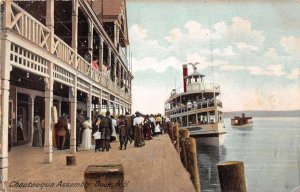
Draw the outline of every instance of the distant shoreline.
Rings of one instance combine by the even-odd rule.
[[[257,117],[299,117],[300,119],[300,110],[281,111],[267,111],[251,110],[245,111],[238,111],[224,112],[224,118],[231,118],[235,116],[241,116],[243,112],[246,116]]]

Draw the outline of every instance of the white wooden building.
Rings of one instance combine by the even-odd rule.
[[[52,142],[52,133],[53,125],[51,115],[51,109],[55,105],[59,116],[63,113],[67,113],[71,121],[71,130],[70,149],[71,153],[76,153],[76,115],[80,112],[91,118],[93,113],[102,113],[109,109],[115,115],[131,112],[131,85],[132,77],[128,49],[129,43],[125,0],[101,0],[93,1],[81,0],[59,1],[52,0],[40,1],[18,1],[6,0],[1,2],[0,61],[0,72],[1,76],[0,85],[1,90],[0,95],[0,175],[3,181],[7,181],[9,168],[8,149],[8,127],[12,124],[12,145],[30,145],[33,137],[33,118],[37,115],[45,120],[44,163],[52,162],[53,149]],[[23,120],[24,140],[18,141],[16,124],[19,117]]]

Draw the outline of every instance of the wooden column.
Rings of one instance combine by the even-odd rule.
[[[99,34],[100,41],[99,42],[99,65],[100,71],[102,71],[103,59],[103,36],[102,38]]]
[[[208,110],[207,115],[207,120],[206,118],[207,122],[207,123],[211,123],[209,122],[210,120],[210,112]],[[208,107],[208,102],[207,105]]]
[[[232,191],[245,192],[247,191],[246,186],[245,175],[244,170],[244,166],[243,162],[237,161],[228,161],[230,162],[226,162],[217,164],[218,168],[219,178],[222,192],[230,192]]]
[[[116,48],[117,46],[117,29],[118,31],[117,27],[118,29],[117,22],[116,20],[114,23],[114,44]]]
[[[71,118],[71,122],[70,139],[70,152],[71,154],[75,154],[76,152],[76,133],[77,129],[76,128],[77,124],[76,120],[77,116],[77,78],[75,75],[74,82],[74,87],[70,88],[69,92],[70,98],[70,114],[69,114]]]
[[[91,87],[90,90],[88,94],[87,95],[86,102],[87,100],[87,117],[91,118],[90,119],[91,122],[92,120],[92,93],[91,95],[92,91],[91,93]]]
[[[121,73],[122,69],[121,71],[122,67],[122,66],[120,62],[118,66],[119,66],[118,82],[120,88],[121,86],[121,75],[122,71]]]
[[[92,74],[93,68],[92,69],[93,56],[93,24],[92,20],[88,18],[88,47],[91,59],[90,62],[90,72],[89,74],[92,79],[92,75],[93,73]]]
[[[58,109],[57,110],[59,118],[62,114],[61,111],[61,102],[63,101],[59,100],[57,101],[58,103]]]
[[[70,99],[70,114],[71,120],[70,125],[71,123],[70,138],[70,153],[75,154],[76,152],[76,143],[77,137],[76,139],[76,134],[77,128],[76,130],[77,106],[77,77],[75,74],[74,78],[73,87],[70,87],[69,93]],[[72,47],[75,51],[74,61],[76,68],[78,64],[77,61],[77,57],[78,37],[78,0],[72,0]]]
[[[105,111],[110,111],[110,94],[108,94],[107,104],[106,108],[107,110]]]
[[[28,99],[28,103],[29,115],[28,114],[29,120],[29,129],[27,130],[30,130],[29,135],[29,139],[31,147],[32,145],[33,138],[34,128],[34,105],[35,95],[30,95]]]
[[[187,126],[189,126],[189,116],[187,114]]]
[[[49,62],[48,67],[48,72],[49,78],[45,78],[45,133],[44,154],[44,162],[47,163],[51,163],[52,161],[52,157],[53,153],[52,148],[52,128],[54,127],[54,123],[52,122],[51,113],[51,109],[53,105],[53,87],[54,79],[53,75],[54,65],[52,62]],[[46,3],[46,23],[47,27],[50,31],[50,37],[48,43],[49,50],[52,54],[54,51],[54,0],[47,0]]]
[[[108,76],[109,79],[111,79],[111,72],[112,74],[111,65],[111,49],[112,48],[108,47],[108,65],[110,68]]]
[[[102,105],[102,90],[100,90],[99,101],[99,107],[98,114],[101,114],[103,106]]]
[[[123,88],[125,85],[124,78],[124,74],[125,70],[122,66],[121,82],[121,86],[123,83]]]
[[[2,181],[7,181],[8,177],[8,130],[9,108],[10,80],[9,82],[10,77],[10,73],[12,69],[11,65],[9,63],[10,46],[11,44],[12,43],[7,40],[2,40],[2,52],[1,77],[1,82],[0,87],[1,85],[1,98],[0,105],[1,109],[0,114],[1,117],[0,132],[0,174]]]
[[[132,79],[130,77],[129,81],[129,85],[130,89],[129,87],[130,93],[131,95],[132,89]]]
[[[5,39],[0,39],[1,47],[1,65],[0,70],[1,74],[0,85],[1,90],[0,95],[0,152],[0,180],[4,182],[8,180],[8,135],[9,103],[10,76],[10,73],[12,69],[11,65],[9,64],[10,56],[10,52],[11,42]],[[6,0],[4,6],[4,11],[3,28],[9,28],[11,23],[11,0]],[[0,189],[4,187],[3,185]]]
[[[118,61],[119,60],[115,59],[114,68],[114,73],[113,71],[114,75],[114,83],[117,83],[116,78],[117,80],[117,74],[116,76],[117,70]]]
[[[72,0],[72,47],[76,52],[77,54],[78,40],[78,0]]]
[[[120,28],[119,24],[116,25],[117,27],[116,31],[117,29],[116,40],[116,48],[119,44],[120,34]],[[119,51],[119,50],[118,49],[118,51]]]
[[[113,101],[113,114],[115,117],[116,113],[116,103],[117,102]]]

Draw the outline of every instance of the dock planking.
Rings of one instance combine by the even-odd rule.
[[[15,190],[20,188],[9,187],[13,180],[24,183],[28,182],[47,183],[54,183],[56,186],[40,189],[36,191],[63,191],[79,192],[84,191],[84,187],[62,187],[56,185],[61,181],[68,183],[82,183],[84,180],[83,173],[88,165],[97,164],[123,164],[125,175],[125,181],[129,181],[128,185],[124,189],[125,192],[152,192],[157,191],[164,192],[185,191],[190,192],[195,190],[187,172],[181,163],[179,155],[171,143],[168,134],[156,136],[153,140],[147,141],[144,147],[137,148],[133,147],[133,143],[125,150],[118,150],[119,143],[115,142],[112,143],[112,149],[108,152],[99,152],[95,153],[93,150],[80,152],[76,153],[76,166],[66,166],[65,159],[69,152],[68,150],[60,151],[54,151],[53,160],[52,164],[43,164],[43,148],[34,148],[23,146],[13,148],[9,155],[9,181],[5,183],[8,190]],[[22,191],[32,191],[32,188],[22,188]]]

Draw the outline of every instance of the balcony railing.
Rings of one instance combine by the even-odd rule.
[[[92,79],[96,82],[107,88],[114,93],[130,101],[130,94],[122,90],[118,85],[113,82],[99,71],[91,68],[91,64],[78,54],[76,54],[76,51],[62,40],[58,36],[54,35],[54,55],[69,65],[73,67],[82,73],[86,76],[90,77],[90,70],[92,70]],[[46,50],[50,51],[49,45],[50,37],[50,30],[40,22],[16,4],[16,3],[12,3],[11,10],[11,24],[9,28],[18,34]],[[119,53],[125,64],[127,65],[127,59],[124,52],[120,49]],[[61,67],[63,65],[58,65]]]
[[[37,20],[21,8],[16,4],[12,2],[11,13],[11,22],[10,29],[14,30],[15,32],[36,44],[43,48],[44,48],[49,51],[48,42],[50,39],[50,30]]]
[[[62,60],[75,68],[76,68],[75,63],[75,52],[71,47],[58,37],[55,34],[54,37],[54,55],[55,55]]]

